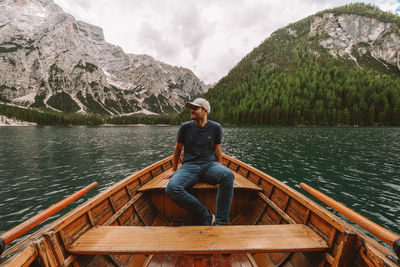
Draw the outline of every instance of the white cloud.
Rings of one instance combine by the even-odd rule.
[[[58,5],[77,19],[99,26],[103,28],[106,41],[122,47],[126,53],[147,54],[158,60],[174,65],[190,68],[200,79],[207,83],[214,83],[224,76],[242,58],[271,34],[275,30],[322,10],[346,4],[354,1],[348,0],[284,0],[276,1],[254,0],[208,0],[196,1],[174,0],[115,0],[111,2],[104,0],[54,0]],[[377,0],[364,2],[379,6],[382,10],[394,12],[399,6],[399,0]]]

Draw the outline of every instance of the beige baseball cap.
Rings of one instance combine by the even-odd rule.
[[[208,101],[202,98],[198,98],[191,102],[187,102],[185,105],[185,107],[190,109],[192,106],[201,107],[208,110],[208,113],[210,113],[211,109],[211,107]]]

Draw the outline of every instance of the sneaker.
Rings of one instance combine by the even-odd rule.
[[[204,222],[203,225],[208,226],[213,226],[215,225],[215,221],[216,219],[214,214],[210,213],[208,217]]]
[[[211,219],[211,226],[215,226],[216,222],[216,218],[214,214],[211,214],[212,218]]]

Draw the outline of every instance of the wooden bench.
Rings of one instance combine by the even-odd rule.
[[[168,183],[169,179],[163,179],[164,173],[161,173],[145,184],[138,189],[138,191],[145,191],[157,189],[165,189]],[[245,189],[258,191],[262,191],[262,189],[248,179],[237,173],[233,172],[234,176],[234,189],[240,189],[238,188]],[[198,183],[192,188],[197,189],[212,188],[216,188],[219,186],[203,183]]]
[[[282,225],[216,226],[151,227],[147,226],[97,226],[89,230],[74,242],[69,249],[69,252],[76,254],[209,254],[232,253],[277,252],[302,251],[321,251],[328,248],[327,243],[317,234],[307,226],[300,224],[286,224]]]

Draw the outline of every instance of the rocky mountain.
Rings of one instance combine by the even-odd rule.
[[[240,61],[227,76],[220,80],[206,95],[211,101],[213,108],[212,118],[219,121],[229,123],[296,124],[328,125],[347,124],[374,125],[400,125],[400,16],[382,11],[371,5],[356,3],[320,12],[276,31]]]
[[[350,58],[358,67],[359,65],[357,58],[367,55],[370,56],[387,68],[393,67],[400,71],[400,36],[399,25],[393,22],[386,21],[382,21],[373,17],[369,17],[356,14],[335,14],[331,12],[326,12],[320,16],[316,16],[311,22],[309,34],[311,36],[325,35],[318,43],[323,47],[329,50],[332,55]]]
[[[119,47],[106,42],[101,28],[81,21],[66,13],[51,0],[0,0],[0,100],[26,106],[51,109],[66,112],[110,114],[151,113],[171,113],[181,111],[186,101],[204,93],[207,87],[188,69],[173,66],[157,61],[146,55],[127,54]]]

